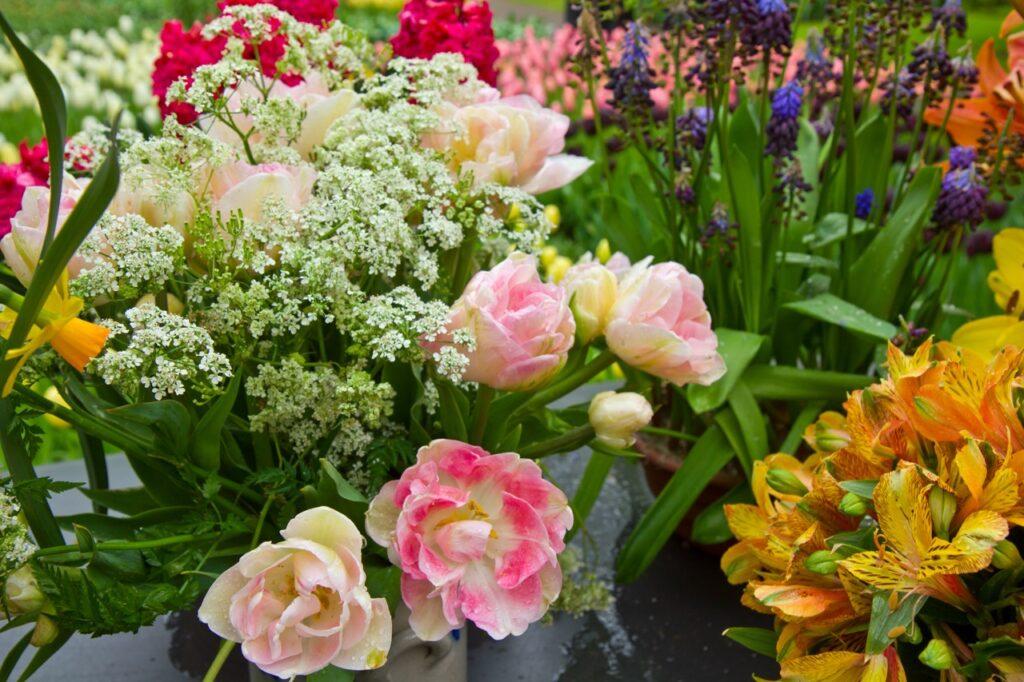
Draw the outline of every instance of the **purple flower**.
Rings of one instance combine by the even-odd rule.
[[[973,164],[973,148],[957,147],[952,151],[950,161],[951,169],[944,177],[932,218],[939,229],[951,229],[959,226],[976,227],[984,221],[988,188],[984,186]]]
[[[709,107],[692,107],[677,119],[677,129],[684,140],[690,143],[698,151],[703,150],[706,143],[708,128],[713,119],[713,113]]]
[[[951,149],[949,155],[949,162],[951,170],[961,170],[970,169],[973,165],[976,159],[977,155],[975,148],[968,146],[958,146]]]
[[[857,219],[867,220],[870,216],[874,206],[875,194],[873,188],[867,188],[855,197],[855,215]]]
[[[981,229],[968,236],[965,245],[968,256],[971,257],[978,255],[991,253],[993,244],[994,234],[991,230]]]
[[[792,18],[787,0],[757,0],[757,14],[753,21],[747,22],[742,33],[742,43],[751,48],[759,48],[766,51],[775,50],[779,51],[790,48],[792,44]]]
[[[653,72],[648,62],[648,39],[639,25],[632,21],[623,39],[622,51],[619,64],[610,70],[607,88],[613,91],[612,105],[621,111],[634,110],[649,110],[654,106],[649,92],[656,87],[652,78]]]
[[[951,35],[955,33],[961,37],[965,35],[967,24],[966,12],[963,8],[961,0],[944,0],[943,3],[935,7],[932,11],[932,19],[928,29],[930,32],[940,25],[945,28],[947,34]]]
[[[779,159],[789,158],[795,151],[799,132],[799,117],[802,107],[803,89],[797,81],[791,81],[781,87],[773,94],[772,103],[772,113],[765,130],[766,138],[766,149],[767,153]]]

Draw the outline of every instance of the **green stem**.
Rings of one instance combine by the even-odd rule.
[[[605,350],[597,357],[579,370],[551,386],[538,392],[513,413],[513,420],[527,413],[531,410],[547,405],[569,393],[588,382],[616,362],[616,357],[611,351]]]
[[[219,649],[213,661],[203,678],[203,682],[214,682],[227,659],[236,645],[235,641],[223,640]]]
[[[649,433],[653,435],[658,435],[690,442],[696,442],[698,437],[687,434],[677,431],[659,427],[649,426],[642,429],[641,431],[645,433]]]
[[[615,459],[614,457],[595,451],[591,455],[576,493],[571,502],[574,518],[574,524],[566,536],[565,543],[570,542],[581,527],[585,525],[591,511],[598,498]]]
[[[222,477],[215,473],[206,470],[194,464],[188,463],[187,465],[190,470],[199,477],[215,479],[221,486],[255,503],[263,503],[265,498],[255,491],[248,488],[229,479]]]
[[[205,542],[222,538],[225,534],[218,532],[212,532],[198,535],[193,534],[170,536],[150,540],[138,541],[110,541],[96,543],[92,551],[83,551],[76,545],[66,545],[45,547],[36,551],[33,556],[37,558],[70,553],[91,554],[98,551],[122,551],[152,549],[168,546]]]
[[[495,389],[487,385],[481,384],[477,394],[477,397],[473,412],[474,416],[469,436],[469,440],[470,444],[482,444],[483,437],[486,429],[488,416],[491,404],[495,396]]]
[[[519,453],[521,457],[528,459],[537,459],[547,456],[572,451],[592,441],[596,433],[590,424],[570,430],[555,438],[521,449]]]
[[[65,542],[60,528],[45,498],[26,491],[18,485],[28,483],[37,479],[30,455],[21,439],[17,438],[13,426],[14,416],[14,403],[11,398],[0,401],[0,443],[8,470],[15,485],[15,493],[37,544],[44,547],[61,545]]]
[[[276,496],[271,495],[267,499],[260,512],[250,545],[251,548],[255,548],[259,542],[259,539],[270,507]]]

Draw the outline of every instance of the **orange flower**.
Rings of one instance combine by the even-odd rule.
[[[953,110],[949,113],[950,102],[945,102],[925,112],[925,120],[931,125],[942,126],[949,112],[947,129],[958,145],[977,146],[982,135],[993,125],[1000,131],[1005,126],[1011,111],[1016,112],[1010,132],[1024,134],[1024,31],[1013,33],[1024,21],[1016,11],[1012,11],[1003,24],[1002,36],[1006,39],[1008,62],[1006,69],[999,61],[994,40],[990,39],[985,42],[979,52],[976,61],[979,72],[979,91],[972,97],[958,99],[952,103]]]

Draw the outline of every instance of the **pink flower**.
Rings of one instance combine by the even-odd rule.
[[[334,19],[338,5],[338,0],[220,0],[217,7],[222,11],[230,5],[243,5],[270,4],[291,15],[300,21],[320,26],[330,22]]]
[[[26,141],[19,142],[19,152],[21,160],[21,170],[29,174],[33,180],[33,185],[41,185],[48,184],[50,171],[48,161],[48,153],[47,140],[44,136],[36,145],[30,147]]]
[[[564,548],[563,538],[574,520],[565,495],[558,488],[543,479],[539,466],[512,453],[491,455],[481,448],[450,440],[436,440],[420,450],[415,464],[404,472],[399,480],[387,483],[371,503],[366,516],[367,535],[387,549],[392,561],[402,569],[402,596],[411,611],[410,624],[417,636],[426,641],[436,641],[468,619],[497,639],[524,633],[529,624],[540,619],[561,590],[562,574],[556,557]]]
[[[390,41],[396,56],[411,58],[429,58],[440,53],[460,53],[467,63],[473,64],[477,69],[480,79],[491,85],[496,85],[495,63],[499,54],[495,44],[491,11],[487,2],[467,2],[463,0],[409,0],[399,14],[400,30]]]
[[[0,249],[7,264],[22,284],[29,285],[38,262],[47,227],[50,191],[48,187],[36,185],[25,188],[19,210],[10,221],[10,231],[0,239]],[[87,186],[87,181],[76,179],[67,174],[63,180],[56,231],[58,233]],[[69,261],[67,268],[72,278],[78,275],[84,264],[82,257],[76,254]]]
[[[365,575],[361,562],[362,538],[354,524],[342,514],[324,506],[299,513],[281,533],[285,541],[263,544],[241,557],[237,564],[219,576],[208,591],[199,609],[199,618],[219,637],[241,643],[244,656],[264,671],[284,679],[311,674],[331,665],[354,671],[376,668],[384,664],[392,635],[391,616],[384,598],[371,598],[365,586]]]
[[[589,159],[562,153],[569,124],[568,117],[545,108],[530,96],[521,95],[475,103],[441,112],[443,117],[451,117],[444,129],[426,136],[424,143],[427,147],[451,152],[453,170],[457,173],[472,173],[477,186],[488,181],[517,186],[530,193],[539,194],[562,186],[577,178],[593,164]]]
[[[310,201],[317,173],[310,165],[295,166],[275,163],[252,165],[242,162],[235,162],[219,167],[212,175],[210,183],[212,208],[226,223],[233,213],[240,212],[245,219],[259,223],[269,202],[276,202],[288,209],[298,211]]]
[[[227,36],[217,36],[207,39],[202,36],[202,25],[197,22],[187,32],[179,20],[165,22],[160,34],[160,52],[155,62],[152,77],[152,91],[159,101],[160,110],[163,117],[175,115],[182,124],[192,124],[198,117],[198,113],[192,105],[181,102],[169,102],[166,97],[169,87],[181,78],[185,78],[187,83],[191,84],[194,72],[198,67],[215,63],[221,58],[226,44]]]
[[[475,340],[475,346],[465,352],[470,361],[463,379],[478,382],[502,390],[529,390],[543,384],[561,369],[573,344],[575,327],[566,292],[559,285],[545,283],[540,279],[534,258],[521,253],[514,253],[492,270],[477,272],[451,310],[448,323],[449,336],[423,345],[434,353],[442,346],[452,344],[451,332],[467,329]]]
[[[703,284],[700,278],[688,272],[683,266],[670,262],[651,266],[642,261],[621,279],[617,301],[612,310],[604,333],[608,346],[620,359],[633,366],[681,386],[690,383],[708,385],[718,380],[725,372],[724,361],[717,351],[717,338],[711,328],[711,319],[703,299]]]

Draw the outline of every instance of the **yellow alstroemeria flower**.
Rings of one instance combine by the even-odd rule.
[[[989,360],[1003,348],[1009,345],[1024,347],[1024,299],[1024,229],[1008,228],[996,235],[993,242],[993,252],[997,269],[989,274],[988,284],[994,293],[997,305],[1004,310],[1004,314],[982,318],[966,323],[955,332],[951,340],[955,345],[975,351]]]
[[[12,391],[17,376],[31,355],[47,343],[64,359],[81,372],[89,362],[101,352],[109,335],[107,328],[77,318],[84,305],[82,299],[69,295],[66,272],[50,292],[23,346],[6,351],[6,360],[15,359],[16,363],[0,394],[5,397]],[[3,297],[5,306],[0,313],[0,336],[7,338],[17,318],[21,298],[8,290]]]

